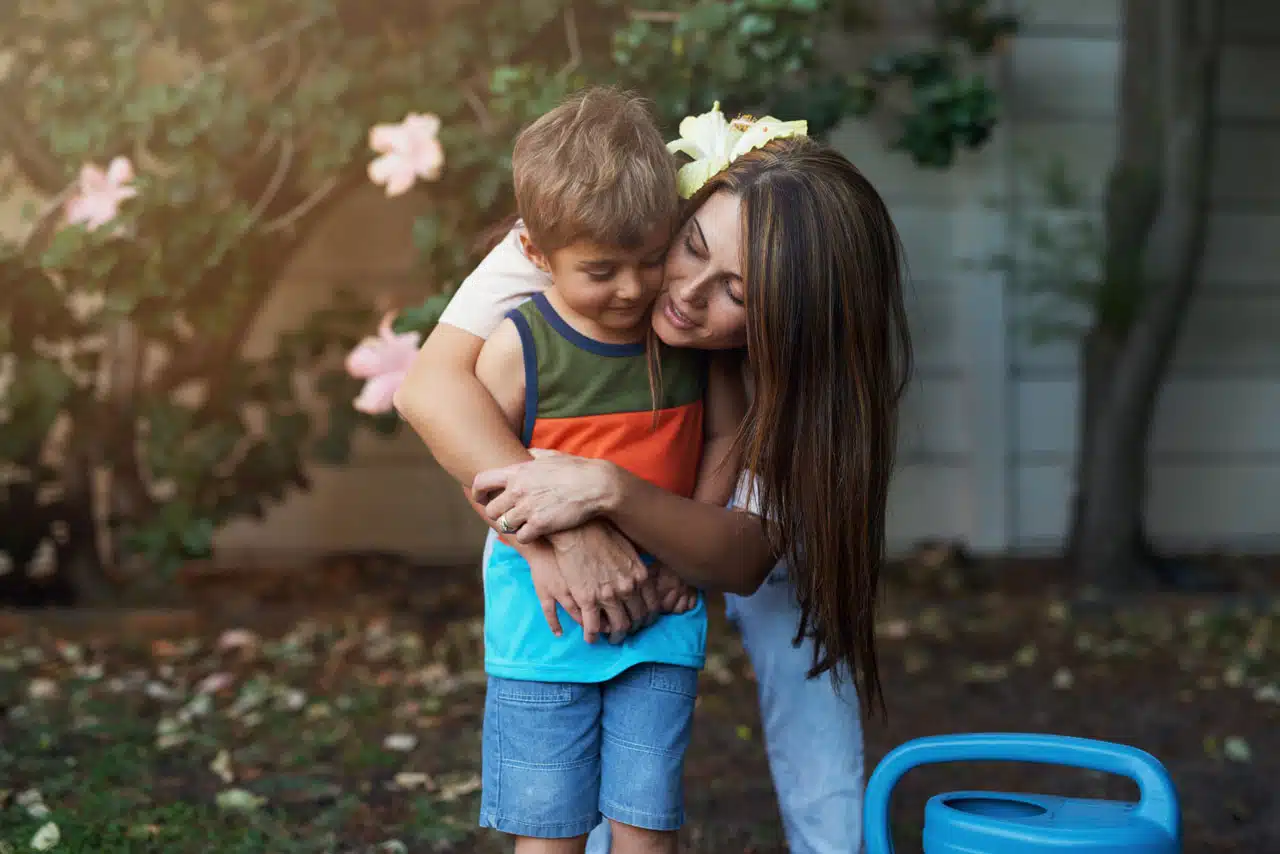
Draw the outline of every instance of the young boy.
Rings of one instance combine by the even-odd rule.
[[[512,233],[524,256],[550,275],[552,285],[508,313],[481,347],[474,372],[526,446],[606,459],[679,494],[693,495],[706,437],[735,430],[737,413],[704,409],[707,379],[705,354],[655,345],[661,370],[652,372],[648,349],[651,307],[661,287],[665,249],[677,214],[675,167],[654,124],[638,100],[611,90],[591,89],[577,95],[536,121],[518,137],[513,156],[515,192],[524,229]],[[526,561],[512,546],[497,541],[485,556],[485,654],[489,685],[485,714],[481,824],[515,835],[517,852],[579,852],[602,815],[610,820],[615,852],[674,852],[683,817],[682,762],[688,745],[697,679],[705,654],[706,610],[700,595],[691,610],[667,615],[618,644],[554,634],[545,623]]]

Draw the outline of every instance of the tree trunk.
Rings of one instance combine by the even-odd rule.
[[[1082,345],[1082,428],[1068,553],[1080,581],[1103,588],[1127,587],[1141,581],[1152,560],[1144,529],[1148,447],[1153,413],[1202,264],[1207,216],[1207,187],[1221,39],[1221,0],[1126,0],[1117,161],[1107,188],[1103,302],[1097,306],[1093,325]]]
[[[100,549],[98,523],[96,517],[92,459],[87,454],[69,449],[62,480],[65,491],[65,520],[68,530],[68,545],[59,554],[58,572],[65,581],[78,605],[91,606],[109,604],[117,600],[121,592],[117,583],[109,574]]]
[[[1142,580],[1143,548],[1143,509],[1145,505],[1149,424],[1154,395],[1124,394],[1115,387],[1120,365],[1128,356],[1125,343],[1106,329],[1093,329],[1083,344],[1084,395],[1093,405],[1086,405],[1084,450],[1078,470],[1078,492],[1072,557],[1080,580],[1093,586],[1112,588],[1132,587]]]

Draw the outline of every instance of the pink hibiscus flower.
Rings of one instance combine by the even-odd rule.
[[[392,313],[387,313],[382,319],[376,337],[365,338],[348,356],[345,364],[349,375],[366,381],[362,391],[352,404],[356,410],[368,414],[380,414],[392,410],[394,393],[403,381],[419,347],[420,335],[415,332],[396,334],[391,327]]]
[[[78,193],[67,202],[65,210],[67,224],[81,224],[92,231],[114,219],[117,215],[120,202],[137,196],[137,190],[129,185],[133,178],[133,169],[128,157],[118,156],[112,160],[105,172],[94,164],[86,164],[82,167],[79,179]]]
[[[410,114],[399,124],[383,124],[374,126],[369,133],[369,146],[381,155],[369,164],[368,175],[375,184],[384,185],[387,197],[400,195],[409,190],[418,179],[434,181],[439,178],[444,164],[444,151],[437,137],[440,126],[440,119],[432,114]]]

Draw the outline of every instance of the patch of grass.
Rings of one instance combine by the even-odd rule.
[[[147,649],[106,646],[88,649],[50,638],[0,641],[0,808],[0,839],[15,851],[27,851],[42,826],[56,824],[59,839],[52,851],[115,854],[126,852],[342,852],[393,850],[397,839],[418,851],[443,850],[476,836],[474,786],[443,798],[436,778],[477,776],[478,756],[446,745],[468,746],[480,720],[466,709],[479,709],[483,677],[432,665],[418,638],[402,638],[376,623],[339,628],[301,625],[280,638],[264,639],[247,632],[158,642]],[[423,708],[464,710],[444,729]],[[464,656],[478,666],[477,651],[450,647],[433,650],[436,658]],[[395,782],[400,771],[413,771],[406,786]],[[414,737],[388,743],[391,733]]]

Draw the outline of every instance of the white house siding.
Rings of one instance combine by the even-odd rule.
[[[1018,225],[1036,214],[1041,195],[1032,168],[1060,154],[1087,191],[1088,211],[1096,216],[1114,148],[1120,14],[1119,0],[1030,0],[1016,4],[1024,26],[997,70],[1004,94],[1004,118],[994,142],[944,174],[914,168],[905,155],[886,151],[884,132],[863,122],[845,125],[834,139],[886,194],[902,233],[912,273],[911,305],[919,378],[913,386],[891,516],[891,540],[898,548],[924,535],[961,537],[978,551],[1047,550],[1060,546],[1067,520],[1077,433],[1077,353],[1072,341],[1032,343],[1023,320],[1028,303],[1008,277],[983,266],[997,253],[1013,250]],[[1157,540],[1177,547],[1250,551],[1280,544],[1280,87],[1280,4],[1267,0],[1229,2],[1205,278],[1184,330],[1170,382],[1161,397],[1154,430],[1149,526]]]
[[[1226,4],[1227,45],[1223,59],[1208,242],[1202,283],[1184,328],[1170,379],[1161,396],[1154,425],[1148,523],[1154,538],[1172,546],[1246,551],[1273,548],[1280,542],[1280,87],[1280,5],[1267,0],[1235,0]],[[1011,133],[1021,144],[1064,154],[1097,200],[1115,145],[1118,2],[1069,3],[1038,2],[1029,32],[1017,41],[1011,64]],[[1077,435],[1076,404],[1078,394],[1076,352],[1068,343],[1034,346],[1015,330],[1011,347],[1013,499],[1010,503],[1010,545],[1037,548],[1057,546],[1066,524]],[[1020,201],[1022,210],[1034,205],[1026,193]]]

